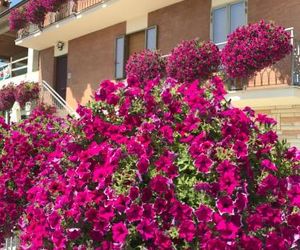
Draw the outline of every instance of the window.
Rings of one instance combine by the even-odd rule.
[[[215,8],[212,11],[212,38],[213,42],[220,45],[221,46],[226,42],[228,34],[232,33],[235,29],[241,26],[246,24],[246,6],[245,1],[238,1],[240,2],[235,2],[221,7]]]
[[[120,36],[116,38],[115,62],[115,79],[125,79],[125,68],[126,62],[129,56],[136,52],[140,52],[144,49],[155,50],[157,49],[157,28],[155,25],[144,30],[139,31],[134,33]]]

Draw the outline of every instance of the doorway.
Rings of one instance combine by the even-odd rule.
[[[67,79],[67,64],[68,60],[67,59],[67,55],[63,55],[63,56],[56,57],[56,64],[55,62],[56,68],[55,85],[55,89],[58,94],[65,100],[66,98]]]

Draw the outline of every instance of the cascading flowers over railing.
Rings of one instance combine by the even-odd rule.
[[[217,46],[211,42],[205,42],[199,41],[199,38],[194,40],[184,41],[175,48],[172,51],[171,55],[168,57],[167,62],[166,70],[168,76],[176,79],[181,82],[190,82],[196,79],[204,80],[211,76],[214,73],[218,71],[220,64],[220,55],[219,50]]]
[[[282,59],[292,51],[291,38],[290,34],[283,27],[277,26],[273,23],[268,23],[264,21],[259,21],[261,22],[251,24],[239,28],[234,32],[228,36],[228,41],[222,51],[222,63],[228,76],[232,78],[236,78],[251,77],[257,72],[273,64]]]
[[[41,28],[43,27],[43,24],[47,13],[51,12],[55,12],[59,10],[59,9],[63,4],[67,2],[67,0],[30,0],[25,5],[25,6],[19,9],[15,9],[11,10],[9,18],[10,28],[12,30],[17,31],[26,27],[27,24],[31,23],[37,25]]]
[[[126,71],[127,77],[131,77],[133,76],[137,77],[140,82],[143,83],[148,81],[157,77],[161,77],[165,76],[165,60],[159,52],[155,51],[148,50],[144,50],[144,51],[140,53],[136,53],[130,57],[127,63],[126,67]]]
[[[77,111],[81,118],[63,120],[38,109],[28,120],[5,130],[0,158],[0,232],[2,237],[9,236],[14,230],[19,232],[21,249],[95,249],[99,250],[122,249],[206,249],[210,250],[255,249],[298,249],[300,229],[300,151],[280,141],[274,130],[276,121],[264,115],[257,115],[248,107],[242,110],[231,106],[224,98],[225,91],[222,79],[212,73],[205,79],[199,80],[197,75],[192,75],[192,81],[171,78],[163,79],[155,78],[141,83],[137,77],[129,77],[126,83],[107,81],[101,82],[94,99],[87,107],[79,106]]]

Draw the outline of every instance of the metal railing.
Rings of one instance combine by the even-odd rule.
[[[73,108],[58,94],[46,81],[42,81],[41,86],[41,100],[45,103],[49,105],[54,106],[57,110],[58,114],[62,116],[71,115],[77,116],[77,114]]]
[[[6,64],[0,66],[0,81],[3,80],[11,78],[17,76],[22,75],[27,73],[28,67],[28,57],[25,57],[18,59]]]
[[[113,1],[111,0],[68,0],[67,2],[63,4],[59,7],[58,11],[54,12],[47,13],[47,14],[44,21],[42,25],[37,25],[29,23],[28,24],[25,28],[18,31],[18,39],[22,39],[47,27],[50,26],[55,23],[67,18],[71,16],[75,16],[79,15],[83,12],[91,8],[99,6],[106,7],[108,2]]]

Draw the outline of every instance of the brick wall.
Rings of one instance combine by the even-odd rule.
[[[300,4],[299,0],[290,0],[286,1],[278,0],[248,0],[248,23],[256,22],[262,19],[270,20],[275,22],[286,27],[294,27],[296,32],[296,36],[300,39],[300,27],[299,16]]]
[[[291,145],[296,146],[300,148],[300,103],[299,105],[295,105],[283,106],[285,105],[277,106],[273,105],[275,106],[262,107],[256,110],[257,113],[261,113],[266,114],[272,117],[277,120],[277,124],[276,128],[278,132],[280,139],[287,139],[287,140]]]
[[[68,80],[67,93],[67,101],[71,106],[76,107],[78,102],[84,105],[89,99],[92,94],[97,88],[101,80],[114,78],[114,74],[115,40],[118,35],[126,33],[126,23],[124,22],[96,32],[87,35],[70,41],[68,51],[68,71],[71,75],[71,79]]]
[[[54,47],[53,47],[46,49],[39,52],[39,63],[40,75],[40,79],[45,80],[49,84],[53,86],[54,82],[54,73],[55,75],[54,68]]]
[[[153,12],[149,13],[148,18],[148,22],[149,26],[156,25],[158,26],[158,47],[162,52],[164,54],[168,54],[177,44],[183,40],[192,39],[198,37],[203,40],[209,40],[210,36],[210,18],[211,0],[185,0],[185,1],[160,9]]]

